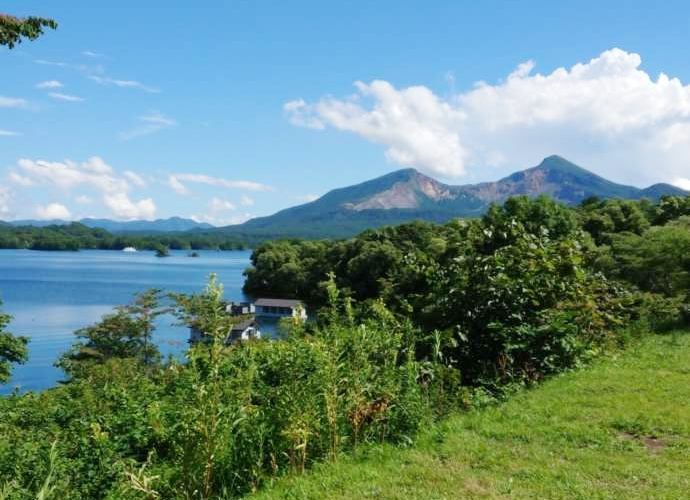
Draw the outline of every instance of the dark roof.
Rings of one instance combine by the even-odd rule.
[[[254,318],[250,318],[243,321],[238,322],[233,325],[231,331],[243,331],[249,327],[258,325]]]
[[[255,301],[255,306],[284,307],[293,308],[299,305],[302,305],[301,301],[293,299],[279,299],[261,298]]]

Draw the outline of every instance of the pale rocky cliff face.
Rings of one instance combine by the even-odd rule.
[[[456,196],[449,187],[417,172],[408,181],[395,183],[392,187],[388,189],[356,203],[347,203],[342,206],[345,208],[357,211],[371,209],[402,209],[419,208],[422,197],[435,201],[440,201],[446,199],[452,199]]]

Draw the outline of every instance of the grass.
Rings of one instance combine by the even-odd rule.
[[[252,499],[510,499],[660,499],[679,500],[689,498],[690,486],[690,332],[676,332],[665,336],[649,336],[616,356],[603,359],[584,370],[555,377],[535,389],[519,393],[503,404],[454,416],[424,433],[413,448],[403,449],[392,446],[373,446],[358,457],[343,458],[337,463],[319,465],[306,474],[284,477],[257,494]]]

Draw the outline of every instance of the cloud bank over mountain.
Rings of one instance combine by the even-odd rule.
[[[614,48],[587,62],[559,68],[548,74],[535,73],[535,61],[522,63],[502,81],[494,84],[478,81],[472,89],[445,97],[424,86],[397,88],[388,81],[355,82],[356,94],[344,98],[326,97],[311,103],[299,99],[284,103],[284,110],[293,124],[316,129],[332,128],[352,133],[384,147],[386,157],[393,163],[415,167],[429,174],[450,178],[476,173],[476,169],[493,167],[499,175],[549,152],[557,152],[606,173],[613,180],[641,185],[664,180],[687,186],[690,181],[690,86],[663,73],[654,78],[641,68],[641,55]]]

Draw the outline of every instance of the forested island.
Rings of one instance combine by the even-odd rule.
[[[417,222],[367,231],[350,240],[288,240],[269,242],[255,248],[245,286],[248,292],[276,297],[299,297],[316,313],[312,322],[286,321],[283,341],[256,340],[227,345],[223,341],[233,319],[223,313],[222,286],[212,279],[204,293],[188,296],[149,291],[76,333],[76,344],[58,361],[65,374],[64,384],[40,393],[16,394],[0,399],[0,490],[6,499],[26,498],[45,490],[57,498],[231,498],[249,493],[282,474],[299,474],[316,461],[333,460],[380,442],[411,443],[419,431],[444,417],[502,400],[553,375],[578,368],[652,333],[690,325],[690,197],[664,197],[658,202],[590,199],[573,209],[543,196],[535,199],[516,197],[490,208],[484,217],[438,224]],[[173,310],[180,321],[208,333],[215,341],[190,347],[186,361],[162,360],[152,338],[156,316]],[[4,331],[2,353],[3,367],[22,359],[21,340]],[[11,331],[10,319],[3,315],[2,328]]]

